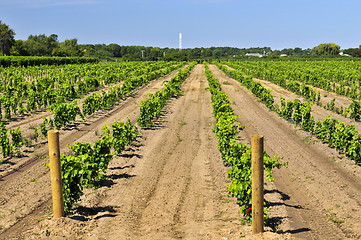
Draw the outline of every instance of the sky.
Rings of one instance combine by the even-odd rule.
[[[288,48],[312,48],[322,43],[333,42],[341,46],[341,49],[356,48],[361,44],[361,0],[355,0],[126,0],[0,0],[0,21],[10,26],[15,32],[15,39],[27,40],[29,35],[46,35],[57,34],[59,41],[76,38],[80,44],[107,44],[114,43],[127,46],[135,45],[159,47],[179,48],[179,33],[182,33],[182,48],[209,47],[235,47],[239,48],[260,47],[270,47],[274,50]]]

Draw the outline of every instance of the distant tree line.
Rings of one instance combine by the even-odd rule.
[[[77,39],[71,39],[60,42],[58,41],[58,37],[55,33],[47,37],[44,33],[39,35],[30,35],[27,40],[23,41],[24,40],[15,40],[15,44],[12,47],[10,51],[10,55],[19,56],[47,56],[68,57],[66,56],[75,57],[79,57],[84,55],[80,47],[77,42]]]
[[[45,34],[35,35],[30,35],[27,40],[15,40],[14,36],[15,34],[14,30],[4,23],[0,21],[0,55],[10,56],[52,56],[65,57],[69,56],[74,57],[79,57],[84,55],[80,47],[77,42],[77,39],[71,39],[60,42],[58,41],[58,37],[55,33],[47,37]]]
[[[235,57],[244,55],[250,52],[262,53],[271,51],[270,47],[258,48],[254,48],[242,49],[230,47],[221,47],[199,48],[192,48],[184,49],[180,50],[176,48],[163,48],[155,47],[133,46],[121,46],[117,44],[111,44],[107,45],[103,44],[86,44],[80,46],[83,52],[90,56],[98,57],[103,58],[110,58],[112,57],[121,58],[125,60],[186,60],[198,59],[219,58]]]
[[[245,58],[247,53],[256,53],[273,58],[279,57],[283,54],[292,57],[338,57],[340,52],[356,57],[361,57],[361,48],[357,49],[352,49],[340,50],[340,46],[334,43],[323,43],[313,48],[303,49],[298,47],[294,48],[286,48],[282,50],[273,50],[269,47],[244,48],[224,47],[196,48],[191,48],[179,50],[180,49],[137,46],[120,46],[117,44],[111,44],[107,45],[103,44],[99,44],[91,45],[93,44],[80,45],[83,52],[91,56],[102,58],[110,58],[112,57],[121,58],[125,60],[190,60],[197,59],[232,58]]]
[[[62,42],[58,42],[58,37],[55,33],[48,36],[44,34],[36,35],[30,35],[27,40],[14,40],[15,32],[7,25],[0,21],[0,55],[11,56],[52,56],[65,57],[69,56],[74,57],[86,56],[104,58],[120,58],[124,60],[181,60],[179,61],[198,59],[231,58],[242,58],[248,53],[258,53],[273,58],[279,57],[282,54],[295,57],[309,57],[338,56],[341,51],[346,54],[356,57],[361,57],[361,47],[340,50],[340,46],[334,43],[323,43],[311,49],[303,49],[298,47],[279,50],[273,50],[269,47],[242,48],[228,47],[190,48],[181,50],[174,48],[167,48],[136,46],[121,46],[115,43],[107,45],[105,44],[78,44],[77,39],[69,39]]]
[[[344,55],[345,54],[348,54],[354,57],[361,57],[361,45],[359,45],[359,48],[351,48],[343,50]]]

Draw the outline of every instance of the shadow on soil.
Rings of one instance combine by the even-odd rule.
[[[129,165],[122,167],[112,167],[108,168],[111,170],[120,170],[128,168],[133,168],[136,166],[132,164],[130,165]]]
[[[25,119],[25,117],[29,117],[31,115],[29,114],[26,113],[26,114],[15,116],[14,116],[9,119],[4,120],[3,122],[6,126],[7,125],[12,122],[19,122]],[[41,113],[43,111],[36,111],[37,113]]]
[[[285,233],[296,234],[311,231],[311,229],[309,228],[298,228],[298,229],[283,231],[285,230],[276,230],[278,229],[280,224],[281,224],[283,219],[286,219],[283,217],[273,217],[268,220],[268,226],[272,228],[273,232],[277,233],[278,234],[287,234]]]
[[[115,179],[130,178],[137,176],[135,175],[130,175],[126,173],[121,173],[119,174],[113,174],[109,176],[110,178],[115,180]]]
[[[47,144],[48,143],[47,139],[43,140],[45,139],[39,139],[39,141],[34,143],[31,143],[31,141],[28,145],[24,145],[28,148],[40,148]],[[28,149],[24,149],[23,152],[29,153],[33,153],[34,151],[35,150]],[[39,138],[41,138],[40,136]]]
[[[10,162],[11,158],[6,158],[8,159],[5,159],[1,161],[0,162],[0,163],[6,165],[4,164],[9,165],[15,165],[15,163],[11,161]]]
[[[154,126],[150,127],[146,127],[142,129],[149,130],[157,130],[161,129],[165,127],[165,123],[167,123],[167,121],[165,121],[165,116],[167,115],[168,111],[164,110],[161,110],[161,114],[155,119],[152,121],[154,124]]]
[[[307,228],[300,228],[292,230],[282,231],[284,230],[277,230],[278,228],[282,223],[282,221],[286,218],[284,217],[271,217],[268,224],[272,229],[275,232],[279,234],[283,234],[287,233],[294,234],[306,232],[311,231],[311,229]],[[294,205],[288,204],[284,201],[290,200],[290,196],[278,190],[274,189],[275,190],[265,190],[264,194],[272,194],[276,193],[280,195],[281,197],[281,201],[277,202],[272,202],[266,201],[266,203],[267,207],[276,206],[282,206],[280,205],[297,209],[304,209],[303,207],[299,205]]]
[[[277,233],[282,234],[288,233],[293,234],[301,233],[311,231],[311,229],[309,228],[301,228],[293,230],[281,231],[277,231]]]
[[[297,209],[303,209],[303,207],[299,205],[291,205],[284,202],[285,201],[290,200],[290,196],[278,190],[275,189],[270,191],[269,190],[265,190],[264,194],[268,194],[277,193],[281,196],[281,200],[283,201],[277,202],[272,202],[266,201],[266,205],[269,207],[275,206],[279,206],[284,205],[284,206],[291,207]]]
[[[116,156],[124,158],[130,158],[137,157],[139,159],[143,158],[143,156],[139,154],[134,153],[139,149],[140,145],[141,144],[135,143],[126,149],[121,153]]]
[[[144,156],[137,154],[133,153],[127,154],[128,153],[119,155],[118,156],[125,158],[131,158],[135,157],[139,158],[139,159],[143,157]]]
[[[283,217],[272,217],[268,219],[268,221],[267,226],[272,228],[273,233],[274,232],[277,232],[277,229],[282,222],[283,219],[286,219]]]
[[[110,187],[115,184],[117,184],[112,180],[121,179],[126,179],[131,178],[136,176],[137,175],[132,175],[125,173],[122,173],[118,174],[112,174],[107,177],[109,178],[104,180],[98,181],[97,181],[93,184],[97,187]]]
[[[93,219],[99,219],[105,217],[113,217],[117,216],[116,211],[115,209],[119,207],[114,206],[98,207],[88,208],[90,207],[79,206],[73,216],[70,216],[71,219],[82,221],[88,221],[90,216],[99,215]]]
[[[70,218],[75,220],[82,221],[86,221],[90,220],[90,216],[93,216],[98,215],[93,219],[98,219],[106,217],[115,217],[117,216],[116,211],[117,206],[95,207],[90,207],[78,206],[75,210],[73,216],[70,216]],[[110,187],[116,183],[112,180],[118,179],[135,177],[137,175],[130,175],[126,173],[119,173],[121,174],[116,174],[108,175],[109,179],[104,180],[96,182],[94,183],[98,187]],[[128,167],[134,167],[134,165],[128,165],[130,166],[125,166]]]
[[[72,122],[74,123],[70,123],[63,128],[64,131],[70,131],[75,130],[80,131],[79,126],[81,123],[77,122]]]

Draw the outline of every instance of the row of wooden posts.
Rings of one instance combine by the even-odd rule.
[[[264,218],[263,214],[264,200],[264,186],[263,163],[263,136],[259,135],[254,135],[251,140],[252,162],[252,233],[255,234],[260,233],[264,231]],[[48,135],[50,166],[51,180],[52,190],[53,208],[54,218],[65,217],[64,209],[64,205],[62,187],[61,168],[60,161],[59,130],[48,130]]]

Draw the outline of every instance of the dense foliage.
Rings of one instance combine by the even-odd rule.
[[[23,66],[26,67],[31,66],[50,65],[54,65],[75,64],[92,63],[96,63],[99,61],[98,58],[82,57],[44,57],[22,56],[0,56],[0,67],[8,67],[12,66],[17,67]]]
[[[3,55],[9,55],[10,53],[10,51],[15,41],[14,37],[15,33],[13,29],[12,29],[7,25],[0,20],[0,56]]]
[[[23,137],[20,128],[14,129],[6,129],[6,128],[3,122],[0,122],[0,148],[3,158],[10,157],[14,154],[19,152],[20,148],[27,142]]]
[[[335,55],[339,54],[340,50],[340,46],[334,43],[324,43],[315,47],[315,50],[316,54],[321,55]]]
[[[115,103],[136,88],[148,82],[153,79],[163,76],[173,70],[185,64],[184,62],[167,62],[160,61],[156,62],[130,62],[110,63],[62,65],[61,67],[53,66],[18,67],[0,68],[0,90],[3,94],[0,97],[0,117],[2,117],[4,112],[5,117],[9,119],[14,116],[46,109],[51,105],[57,105],[75,100],[89,94],[94,91],[97,91],[110,85],[114,85],[108,89],[110,90],[101,92],[101,104],[95,103],[88,103],[90,99],[85,99],[85,107],[83,106],[83,111],[88,115],[99,109],[111,108]],[[90,104],[94,107],[89,110],[85,108],[89,107]]]
[[[30,139],[23,138],[20,129],[6,129],[4,124],[1,121],[0,138],[0,150],[4,158],[12,156],[21,152],[20,149],[23,145],[29,144],[32,140],[36,142],[41,135],[46,138],[48,129],[59,129],[79,119],[83,120],[97,110],[112,108],[118,101],[128,96],[136,89],[150,81],[165,75],[178,68],[182,67],[186,62],[137,62],[98,64],[66,65],[59,68],[52,66],[28,67],[9,67],[0,72],[0,79],[2,82],[0,88],[3,93],[0,97],[0,118],[4,118],[10,119],[15,116],[46,109],[52,111],[52,116],[48,117],[43,117],[43,122],[38,126],[31,126],[34,132]],[[121,140],[115,143],[115,152],[121,152],[124,146]],[[84,100],[81,106],[75,98],[87,95]],[[90,93],[112,84],[107,91],[103,90],[100,92]],[[118,125],[113,128],[125,128],[130,125]]]
[[[236,123],[237,116],[233,112],[227,95],[223,92],[222,92],[220,83],[213,76],[207,65],[205,65],[206,69],[206,74],[209,84],[209,88],[212,95],[212,100],[213,112],[216,119],[216,124],[214,130],[218,140],[218,147],[221,153],[224,164],[230,166],[230,168],[227,172],[229,177],[232,181],[232,184],[228,186],[228,189],[231,194],[237,198],[237,203],[241,206],[240,211],[246,218],[248,221],[251,217],[250,210],[252,206],[252,178],[251,174],[252,170],[251,148],[245,144],[237,143],[236,138],[239,132],[239,129],[243,129],[243,127]],[[272,181],[273,179],[271,175],[273,168],[279,168],[282,166],[276,157],[270,158],[266,151],[264,154],[264,168],[266,172],[267,179]],[[266,213],[266,209],[264,209],[265,220],[267,225],[269,216]]]
[[[353,125],[348,125],[330,117],[316,123],[312,114],[312,106],[316,99],[315,97],[311,97],[308,102],[304,103],[297,99],[293,101],[290,100],[286,103],[285,99],[281,97],[281,106],[271,105],[270,102],[264,101],[264,93],[270,96],[266,98],[274,100],[272,94],[258,83],[253,81],[251,77],[247,76],[248,71],[242,67],[233,66],[238,70],[232,70],[225,66],[217,62],[217,66],[227,75],[239,81],[243,85],[250,89],[253,93],[263,101],[269,109],[275,111],[284,118],[292,121],[306,131],[312,134],[314,133],[317,138],[321,139],[324,143],[328,143],[330,147],[334,147],[342,153],[354,160],[356,164],[361,165],[361,136],[354,127]],[[349,108],[346,109],[346,114],[350,112],[350,117],[355,120],[359,120],[361,104],[357,101],[353,101]],[[260,91],[251,90],[258,84]]]
[[[278,61],[274,60],[262,61],[257,61],[244,60],[240,61],[227,61],[221,62],[237,70],[241,71],[246,75],[255,78],[267,80],[280,86],[312,100],[316,100],[317,92],[308,86],[320,88],[326,91],[334,92],[340,95],[344,95],[354,99],[360,99],[360,92],[359,92],[361,81],[361,61],[322,60],[302,61]]]
[[[193,62],[183,70],[179,70],[179,72],[168,82],[166,84],[163,90],[159,90],[154,94],[149,94],[148,99],[141,102],[140,107],[140,114],[137,120],[138,124],[143,128],[155,126],[153,120],[158,117],[161,113],[161,111],[166,104],[167,100],[174,96],[181,94],[181,84],[186,78],[197,62]]]
[[[70,211],[72,206],[78,201],[83,194],[84,187],[94,187],[97,181],[107,179],[106,171],[110,162],[115,154],[121,154],[125,146],[129,144],[136,139],[138,132],[137,128],[129,120],[126,122],[116,122],[112,124],[111,130],[105,125],[103,128],[103,133],[101,139],[96,140],[94,144],[76,142],[75,145],[69,145],[68,147],[73,151],[73,155],[66,155],[62,154],[60,158],[61,162],[61,168],[63,187],[63,194],[65,209],[66,213]]]

